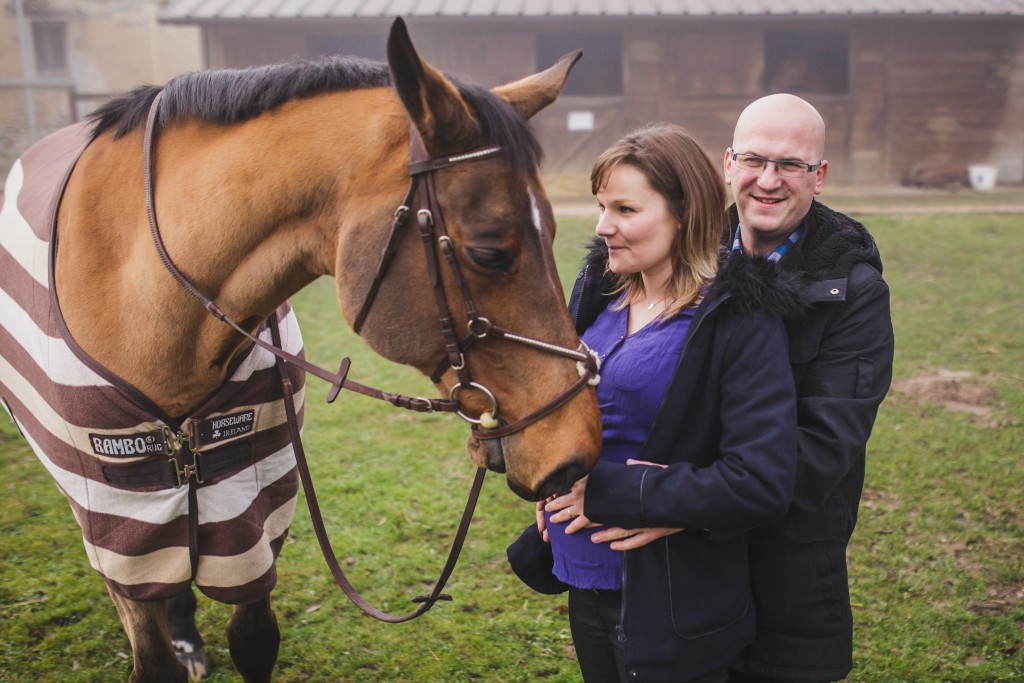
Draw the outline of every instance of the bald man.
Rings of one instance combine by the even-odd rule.
[[[798,472],[791,509],[782,521],[750,532],[748,545],[757,619],[757,636],[730,671],[730,681],[741,683],[775,681],[818,683],[843,679],[852,669],[852,617],[846,565],[846,549],[855,525],[864,479],[866,445],[880,404],[890,385],[894,345],[887,284],[883,281],[881,260],[873,239],[862,224],[817,202],[829,170],[824,155],[825,125],[819,113],[807,101],[789,94],[774,94],[752,102],[740,115],[724,161],[725,178],[735,196],[725,241],[733,249],[773,260],[780,271],[804,281],[806,315],[787,321],[791,366],[798,393]]]

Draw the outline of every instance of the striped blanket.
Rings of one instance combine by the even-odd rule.
[[[68,501],[80,526],[90,563],[116,592],[137,600],[167,598],[194,582],[207,596],[226,603],[250,602],[269,594],[276,581],[275,560],[288,531],[297,498],[298,478],[273,354],[255,346],[231,369],[228,382],[185,419],[168,417],[139,391],[98,364],[76,344],[64,324],[51,285],[56,208],[61,182],[86,141],[87,127],[79,124],[54,133],[28,150],[9,172],[0,219],[0,398]],[[276,311],[284,349],[301,354],[302,340],[294,313],[287,303]],[[301,420],[304,373],[288,364]],[[182,434],[190,434],[193,447],[179,448]],[[187,477],[193,461],[199,461],[200,475]],[[265,325],[260,337],[270,340],[271,332]]]

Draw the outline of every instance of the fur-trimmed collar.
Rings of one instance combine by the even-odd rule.
[[[777,262],[770,262],[764,257],[751,257],[739,251],[729,252],[712,287],[709,297],[728,296],[734,309],[743,314],[762,312],[788,320],[798,320],[804,317],[810,305],[805,277],[801,272],[782,269]]]

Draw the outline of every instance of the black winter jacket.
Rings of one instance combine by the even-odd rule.
[[[815,201],[803,224],[801,239],[780,260],[781,269],[803,280],[810,306],[805,315],[786,319],[789,336],[789,358],[797,390],[799,435],[797,476],[791,508],[784,519],[749,533],[751,577],[758,617],[756,638],[734,665],[758,675],[798,682],[815,683],[843,679],[852,669],[852,623],[845,550],[855,525],[864,478],[866,446],[879,406],[891,383],[894,342],[887,285],[883,279],[880,255],[869,232],[858,222]],[[722,244],[731,244],[738,217],[734,209]]]
[[[628,680],[679,683],[728,665],[754,636],[755,612],[750,588],[746,536],[735,531],[779,520],[789,508],[796,467],[796,405],[785,330],[780,317],[798,318],[803,306],[800,283],[765,261],[730,257],[711,290],[697,310],[665,398],[638,459],[667,464],[667,468],[598,463],[589,475],[584,512],[594,522],[623,527],[682,527],[686,530],[624,554],[623,625]],[[578,278],[569,304],[579,333],[586,329],[608,303],[603,244],[598,244]],[[716,540],[708,529],[731,528],[730,537]]]

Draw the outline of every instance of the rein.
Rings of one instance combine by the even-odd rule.
[[[343,389],[385,401],[395,406],[419,412],[451,412],[470,423],[476,439],[499,439],[522,429],[556,410],[586,386],[598,383],[598,357],[583,344],[576,351],[498,328],[479,314],[460,271],[437,199],[434,172],[460,163],[488,158],[500,153],[500,146],[491,146],[463,154],[430,159],[415,128],[410,127],[410,186],[403,203],[395,212],[391,232],[377,272],[352,329],[359,334],[394,255],[401,230],[407,220],[413,198],[418,196],[421,204],[416,217],[424,246],[428,273],[435,295],[447,356],[431,378],[437,384],[442,373],[450,367],[460,381],[450,389],[448,400],[406,396],[366,386],[347,378],[351,359],[343,358],[337,372],[330,371],[282,349],[275,316],[269,317],[273,344],[260,339],[233,321],[181,273],[167,252],[160,235],[155,208],[153,158],[154,130],[163,91],[153,99],[147,118],[143,146],[144,185],[147,214],[153,240],[165,268],[181,286],[210,313],[256,345],[275,355],[281,379],[288,425],[295,452],[297,465],[318,543],[336,583],[356,606],[379,621],[398,623],[414,619],[430,609],[439,600],[451,601],[451,596],[441,593],[455,566],[465,540],[486,472],[481,466],[476,473],[457,532],[441,574],[430,594],[411,599],[419,606],[406,615],[391,615],[371,606],[351,585],[338,563],[326,533],[301,440],[293,398],[294,389],[284,373],[282,363],[290,363],[328,382],[331,386],[326,401],[331,404]],[[469,346],[487,337],[504,339],[575,360],[580,379],[553,400],[518,420],[502,425],[498,420],[498,402],[492,391],[472,380],[464,357]],[[462,297],[468,321],[466,341],[460,341],[447,303],[437,251],[441,251]],[[476,418],[465,415],[457,398],[462,388],[480,391],[490,400],[492,408]]]

